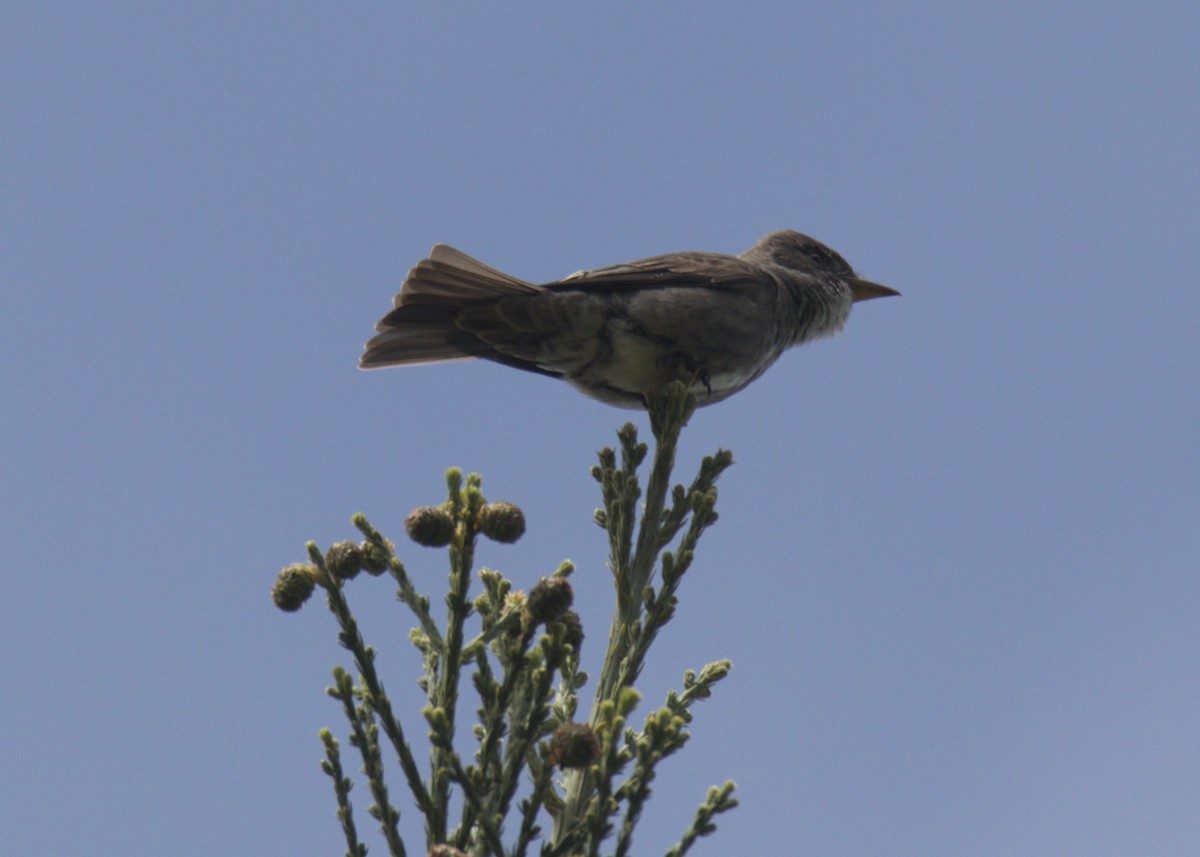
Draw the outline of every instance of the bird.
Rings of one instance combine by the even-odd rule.
[[[505,274],[448,245],[439,243],[408,273],[390,311],[376,324],[376,335],[367,342],[358,366],[369,369],[480,358],[523,370],[565,380],[587,396],[622,408],[646,408],[649,391],[673,381],[683,381],[701,406],[716,403],[747,387],[792,346],[832,335],[844,327],[854,302],[901,294],[894,289],[859,277],[841,255],[817,240],[794,230],[772,231],[738,256],[707,252],[679,252],[579,272],[539,285]]]

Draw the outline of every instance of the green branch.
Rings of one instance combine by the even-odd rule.
[[[338,642],[353,655],[359,678],[338,667],[329,694],[340,701],[374,802],[369,808],[392,855],[407,854],[399,830],[400,813],[391,801],[378,732],[387,735],[409,791],[423,817],[426,842],[418,852],[443,857],[526,857],[542,833],[541,819],[550,816],[554,830],[540,848],[541,857],[599,856],[610,839],[615,857],[632,855],[635,830],[646,811],[659,764],[687,744],[693,704],[707,698],[731,666],[724,660],[684,674],[683,690],[669,692],[663,705],[647,716],[640,732],[626,725],[641,696],[634,687],[659,631],[676,615],[678,589],[692,563],[702,534],[716,521],[717,480],[733,459],[724,449],[704,459],[689,486],[671,483],[678,440],[697,403],[681,384],[673,384],[647,397],[654,454],[630,423],[618,430],[618,450],[603,449],[592,473],[600,485],[602,505],[594,519],[606,529],[616,604],[588,722],[573,722],[589,674],[580,669],[583,628],[572,610],[569,561],[524,593],[498,571],[474,568],[478,536],[508,544],[524,533],[524,516],[513,504],[484,500],[479,476],[446,471],[447,499],[439,505],[417,507],[404,522],[409,537],[418,545],[447,549],[449,572],[444,621],[439,622],[398,557],[394,545],[358,514],[352,520],[366,541],[335,543],[325,555],[309,542],[310,565],[292,565],[282,570],[271,593],[277,607],[294,613],[320,585],[339,627]],[[426,696],[421,711],[429,730],[428,774],[422,772],[377,670],[375,650],[365,644],[344,589],[363,569],[374,577],[388,571],[397,585],[396,596],[417,620],[409,638],[420,653],[422,671],[417,683]],[[337,739],[323,729],[323,770],[331,778],[349,857],[364,857],[367,847],[359,841]],[[732,782],[711,791],[669,857],[682,857],[697,838],[715,830],[715,816],[735,806]],[[472,764],[466,763],[456,730],[466,671],[479,697]],[[457,802],[462,809],[457,826],[449,830],[449,810]],[[638,473],[647,458],[651,460],[644,491]],[[472,576],[478,572],[483,592],[471,596]],[[505,845],[506,821],[516,837]]]

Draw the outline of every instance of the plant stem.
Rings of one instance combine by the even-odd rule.
[[[655,442],[654,456],[633,556],[627,560],[632,533],[631,525],[637,495],[619,482],[617,473],[605,490],[623,491],[623,498],[605,497],[612,548],[611,560],[618,594],[618,603],[610,630],[607,652],[597,684],[589,722],[594,725],[602,705],[617,698],[623,684],[631,684],[637,676],[627,663],[645,607],[644,590],[649,585],[662,547],[662,522],[679,436],[695,408],[696,400],[682,384],[675,383],[648,396],[648,409]],[[567,774],[565,805],[555,822],[553,841],[557,844],[581,815],[595,787],[587,770],[579,770]],[[635,435],[622,433],[623,467],[620,475],[632,478],[638,456],[634,447]]]

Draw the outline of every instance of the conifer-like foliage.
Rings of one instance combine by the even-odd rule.
[[[413,510],[404,526],[415,544],[447,549],[450,569],[443,614],[436,617],[429,598],[418,593],[391,543],[358,514],[352,519],[364,540],[339,542],[324,552],[309,542],[309,562],[283,568],[271,593],[278,608],[295,612],[319,586],[339,626],[339,643],[354,656],[355,674],[337,666],[328,694],[341,704],[372,800],[366,811],[378,823],[390,855],[504,857],[630,854],[635,828],[646,810],[658,764],[686,744],[692,708],[727,674],[731,663],[723,660],[684,674],[682,687],[637,722],[634,717],[641,696],[634,687],[657,634],[674,616],[677,592],[703,531],[716,521],[716,480],[733,459],[726,450],[704,459],[691,485],[671,484],[677,440],[695,407],[695,399],[678,382],[651,396],[648,405],[655,447],[644,491],[638,473],[649,452],[631,423],[618,430],[619,449],[603,449],[593,473],[604,501],[594,518],[607,532],[617,604],[589,715],[578,720],[579,696],[590,682],[579,661],[584,629],[572,608],[569,561],[524,593],[496,570],[473,571],[478,536],[509,544],[524,534],[524,518],[518,506],[485,500],[479,476],[448,470],[446,502]],[[348,601],[348,585],[362,570],[373,576],[390,575],[416,624],[409,636],[421,659],[428,760],[423,766],[376,669],[377,651],[365,643]],[[329,729],[321,729],[325,773],[331,778],[349,856],[366,855],[350,799],[353,781],[343,766],[341,745]],[[666,857],[682,857],[698,838],[715,830],[714,817],[736,805],[732,782],[710,788],[693,820]],[[397,771],[422,817],[426,841],[418,847],[403,842],[394,792]],[[460,706],[474,705],[477,719],[469,736],[456,734]]]

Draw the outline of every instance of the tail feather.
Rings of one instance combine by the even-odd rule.
[[[360,361],[360,368],[368,369],[389,366],[447,362],[470,359],[478,355],[470,353],[478,339],[441,325],[425,325],[415,324],[381,332],[370,340]],[[461,336],[463,341],[455,342]]]
[[[376,325],[377,335],[367,343],[359,365],[363,368],[443,362],[495,355],[493,348],[474,335],[459,328],[455,320],[463,309],[474,304],[539,292],[538,287],[494,269],[448,245],[438,244],[433,247],[428,258],[421,261],[410,271],[393,303],[394,309]]]
[[[511,276],[489,266],[449,245],[443,244],[437,244],[431,249],[429,261],[436,265],[456,269],[464,273],[473,274],[481,279],[502,281],[523,290],[536,288],[529,283]]]
[[[410,272],[394,302],[396,308],[411,302],[457,302],[495,299],[538,291],[535,286],[490,267],[448,245],[439,244],[432,249],[428,258],[420,262]]]

